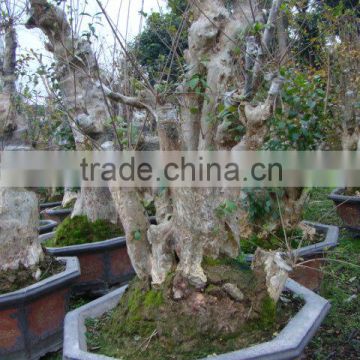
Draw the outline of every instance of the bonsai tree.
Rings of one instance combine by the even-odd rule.
[[[260,148],[268,131],[268,121],[271,116],[284,80],[275,69],[271,72],[269,89],[263,101],[253,102],[264,79],[263,74],[267,59],[274,54],[277,28],[276,21],[282,1],[274,0],[264,16],[260,4],[206,0],[190,3],[193,19],[188,38],[189,48],[186,52],[187,71],[186,78],[180,88],[178,97],[156,92],[131,55],[129,59],[148,89],[134,98],[111,90],[101,79],[96,59],[88,42],[73,36],[64,12],[43,0],[31,0],[31,16],[27,24],[28,28],[39,27],[50,40],[46,47],[53,52],[59,65],[58,72],[66,104],[75,124],[77,143],[93,144],[95,139],[100,145],[103,141],[107,102],[111,100],[127,106],[144,109],[156,119],[158,136],[161,150],[207,150],[211,149],[256,150]],[[215,259],[221,256],[238,257],[242,222],[246,216],[240,205],[240,190],[214,188],[208,189],[168,188],[164,191],[154,190],[156,213],[158,225],[151,225],[145,213],[141,191],[131,188],[111,188],[112,197],[126,233],[128,253],[139,279],[149,279],[154,286],[163,284],[169,272],[175,271],[176,275],[171,285],[174,298],[181,299],[186,296],[188,288],[203,289],[207,283],[207,278],[202,266],[205,256]],[[261,272],[266,285],[263,289],[276,302],[286,281],[288,268],[279,255],[258,250],[252,265]],[[239,110],[236,124],[210,119],[220,108],[226,106],[224,98]],[[225,216],[218,216],[217,208],[230,203],[234,205]],[[231,136],[231,128],[234,124],[244,128],[240,138]],[[234,40],[241,33],[247,34],[241,43]],[[295,199],[290,198],[289,203],[296,201],[299,194],[294,194]],[[241,56],[236,56],[240,44]],[[100,2],[98,3],[108,20],[107,16]],[[241,63],[243,59],[245,63],[243,69]],[[229,94],[229,89],[236,89]]]
[[[113,115],[110,104],[105,102],[101,88],[93,83],[90,79],[99,75],[99,69],[96,57],[92,51],[89,41],[85,39],[79,40],[73,32],[68,22],[43,25],[50,16],[60,19],[66,16],[61,9],[52,6],[48,6],[46,1],[31,1],[33,15],[27,23],[28,29],[37,26],[43,30],[49,41],[46,45],[47,50],[53,53],[57,63],[56,74],[63,101],[63,110],[67,115],[74,137],[77,150],[87,150],[91,149],[100,150],[110,140],[114,139],[114,133],[107,130],[108,119]],[[85,215],[92,221],[99,219],[107,219],[116,224],[118,218],[109,190],[105,188],[91,188],[83,187],[74,207],[72,216]],[[48,9],[44,14],[40,13],[44,8]],[[71,53],[71,59],[67,58]],[[55,29],[58,25],[60,29]]]
[[[43,255],[42,248],[38,240],[38,231],[39,219],[37,198],[35,193],[20,188],[0,188],[0,250],[1,254],[0,265],[0,273],[9,270],[16,270],[21,266],[31,269],[35,277],[40,275],[37,266]],[[26,139],[27,128],[25,119],[19,115],[16,109],[16,103],[18,94],[16,88],[16,59],[17,39],[15,27],[16,17],[14,13],[3,11],[4,16],[1,21],[0,28],[5,36],[5,44],[0,45],[0,137],[3,150],[26,150],[31,148]]]

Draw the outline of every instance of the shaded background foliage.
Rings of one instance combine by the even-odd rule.
[[[171,81],[175,81],[180,74],[184,63],[183,52],[188,47],[187,32],[190,22],[185,19],[185,23],[178,42],[178,46],[174,47],[173,46],[177,33],[180,28],[184,18],[184,14],[188,5],[187,1],[177,0],[168,0],[169,12],[164,13],[154,12],[151,14],[142,14],[147,18],[145,29],[137,37],[131,46],[133,52],[138,61],[146,70],[152,84],[167,80],[168,74]],[[170,61],[171,55],[175,50],[174,62]]]

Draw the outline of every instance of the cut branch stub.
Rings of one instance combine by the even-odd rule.
[[[286,281],[288,277],[288,273],[292,270],[290,266],[283,260],[280,253],[276,252],[268,252],[258,248],[255,253],[253,261],[251,266],[253,270],[260,279],[265,277],[266,281],[267,290],[270,297],[276,302],[277,302],[284,288]]]

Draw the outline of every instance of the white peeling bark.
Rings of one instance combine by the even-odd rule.
[[[292,270],[290,266],[282,259],[280,253],[272,252],[268,252],[258,248],[255,253],[254,258],[252,264],[252,269],[256,272],[263,273],[264,274],[259,276],[265,276],[268,293],[271,298],[276,302],[277,302],[284,288],[286,281],[288,278],[288,273]]]
[[[16,31],[12,20],[9,20],[9,22],[5,27],[5,44],[2,48],[2,53],[0,53],[0,57],[2,58],[0,72],[1,76],[2,90],[0,94],[0,135],[2,134],[6,137],[13,137],[13,132],[17,129],[24,126],[24,119],[22,119],[16,111],[15,103],[16,89],[16,51],[18,44]]]
[[[71,215],[73,217],[79,215],[86,215],[90,221],[94,221],[100,219],[104,219],[109,221],[115,224],[119,223],[118,214],[116,210],[115,205],[112,199],[108,188],[90,188],[82,187],[80,195],[75,203],[73,211]]]
[[[0,260],[0,270],[17,269],[21,264],[28,268],[34,266],[39,262],[43,255],[41,244],[38,240],[38,234],[39,218],[37,197],[35,193],[20,189],[4,188],[0,188],[0,251],[1,255]]]
[[[66,207],[71,201],[76,200],[79,195],[79,193],[71,190],[72,189],[65,188],[64,196],[63,197],[61,206],[64,207]]]
[[[127,250],[135,271],[139,278],[146,279],[151,277],[152,262],[151,251],[151,247],[147,237],[147,233],[150,225],[149,220],[146,214],[139,195],[134,189],[128,188],[123,188],[119,189],[111,188],[111,192],[116,208],[121,220],[126,234]]]

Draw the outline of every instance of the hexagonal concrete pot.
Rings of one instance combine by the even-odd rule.
[[[305,304],[296,315],[292,318],[284,329],[273,340],[240,350],[220,355],[207,357],[206,360],[251,360],[259,359],[266,360],[275,360],[294,359],[301,354],[319,327],[328,312],[330,308],[330,303],[326,300],[292,280],[288,280],[286,286],[288,290],[299,296],[303,297]],[[66,315],[64,330],[63,360],[114,360],[108,357],[87,352],[85,319],[90,318],[96,318],[101,316],[108,311],[116,307],[127,286],[125,286],[76,310]]]
[[[68,310],[69,300],[72,284],[80,274],[80,268],[78,259],[74,258],[58,258],[66,264],[66,269],[62,272],[32,285],[17,291],[6,294],[0,295],[0,359],[13,360],[35,360],[47,353],[59,350],[62,346],[63,338],[63,327],[65,315]]]
[[[126,242],[126,237],[119,237],[99,242],[70,246],[59,248],[46,248],[46,251],[53,256],[77,256],[80,262],[81,275],[74,284],[73,289],[74,294],[79,295],[87,293],[96,296],[106,294],[112,286],[121,285],[128,282],[135,274],[129,257],[127,253]],[[53,237],[55,232],[42,235],[38,238],[42,242]]]
[[[360,232],[360,196],[348,196],[344,195],[345,188],[337,188],[327,197],[333,201],[335,205],[337,213],[343,221],[348,229],[358,232]]]
[[[61,223],[64,219],[71,215],[73,209],[69,208],[70,209],[62,208],[58,209],[58,208],[49,208],[42,210],[40,213],[41,216],[45,219],[56,221],[57,223]]]
[[[48,233],[53,231],[58,224],[56,221],[50,220],[40,220],[39,223],[39,234],[43,234]]]
[[[39,206],[39,208],[42,210],[46,209],[51,208],[57,207],[62,205],[62,201],[57,201],[59,202],[55,202],[41,203]]]

